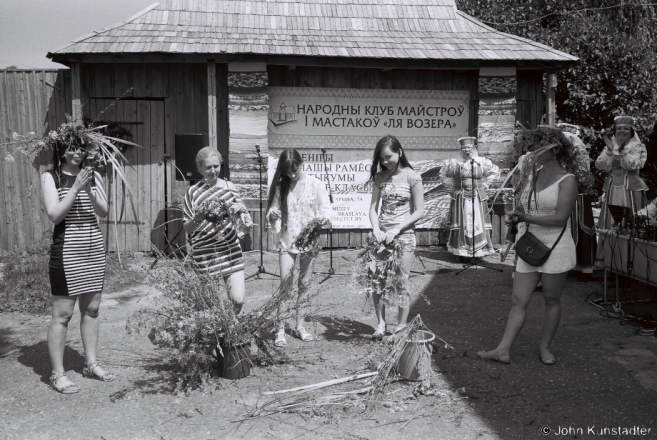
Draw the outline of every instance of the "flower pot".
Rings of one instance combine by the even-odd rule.
[[[249,342],[244,344],[232,345],[221,344],[221,352],[217,351],[217,358],[219,365],[219,373],[221,377],[234,380],[244,378],[250,375],[251,359],[251,351]]]
[[[435,339],[435,335],[429,331],[419,330],[412,333],[407,341],[400,357],[397,363],[397,371],[403,379],[414,381],[421,381],[426,379],[430,376],[431,370],[431,350],[430,343]]]

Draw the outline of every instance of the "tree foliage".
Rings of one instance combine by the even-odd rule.
[[[622,114],[631,115],[636,118],[639,136],[646,141],[657,115],[657,92],[654,88],[657,71],[657,5],[646,0],[456,0],[459,9],[498,30],[533,40],[578,57],[580,64],[558,72],[559,81],[556,92],[557,116],[560,120],[584,126],[586,139],[592,146],[592,155],[601,150],[603,133],[612,126],[614,116]]]

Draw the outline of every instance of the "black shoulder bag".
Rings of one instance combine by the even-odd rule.
[[[567,225],[567,220],[566,223],[558,238],[555,242],[551,249],[549,248],[534,235],[529,232],[529,223],[526,224],[526,231],[518,240],[515,247],[516,249],[516,254],[528,264],[532,266],[542,266],[548,259],[552,251],[556,246],[565,232]],[[532,190],[529,195],[527,213],[530,213],[530,207],[532,194],[533,192],[536,199],[535,191],[536,181],[541,170],[534,176],[532,184]]]

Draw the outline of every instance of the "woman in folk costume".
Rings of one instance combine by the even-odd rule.
[[[606,147],[597,159],[595,164],[598,170],[606,171],[608,175],[603,187],[604,195],[602,206],[598,222],[598,229],[609,229],[614,222],[608,208],[609,204],[632,208],[633,213],[645,207],[647,203],[646,192],[648,188],[644,181],[639,176],[639,170],[644,166],[647,156],[646,148],[639,139],[634,128],[634,119],[630,116],[618,116],[614,118],[613,138],[605,137]],[[600,267],[604,264],[604,246],[598,245],[595,264]]]
[[[499,178],[500,174],[499,168],[488,159],[479,156],[475,144],[476,137],[463,137],[457,140],[460,142],[462,159],[453,159],[447,162],[441,171],[441,177],[453,179],[452,199],[450,205],[450,236],[448,244],[449,251],[460,257],[472,257],[474,248],[474,257],[481,257],[494,252],[491,236],[492,226],[491,220],[487,205],[487,196],[486,192],[491,182]],[[474,189],[472,178],[474,172]],[[474,196],[474,211],[472,200]]]

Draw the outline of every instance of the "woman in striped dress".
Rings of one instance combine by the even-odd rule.
[[[85,364],[83,375],[106,381],[114,381],[114,375],[104,370],[96,361],[96,354],[99,326],[98,314],[105,274],[105,252],[102,235],[95,216],[106,217],[108,206],[100,175],[90,167],[82,168],[85,153],[80,149],[58,146],[56,161],[61,163],[54,170],[43,173],[41,179],[43,204],[47,215],[55,225],[50,256],[49,270],[52,298],[52,317],[48,332],[48,347],[52,368],[51,385],[56,391],[66,394],[76,393],[80,389],[64,373],[63,359],[68,324],[73,314],[75,304],[78,298],[81,317],[80,329],[85,353]]]
[[[199,270],[214,276],[221,276],[226,283],[229,296],[235,307],[236,314],[240,312],[244,301],[245,287],[243,256],[234,220],[224,224],[213,223],[207,220],[204,211],[198,208],[210,200],[223,201],[227,206],[231,216],[239,215],[245,226],[250,226],[251,221],[247,208],[241,200],[233,183],[219,177],[222,161],[221,154],[208,146],[198,151],[196,158],[197,167],[204,179],[189,188],[185,194],[184,207],[184,228],[188,236],[192,256]]]

